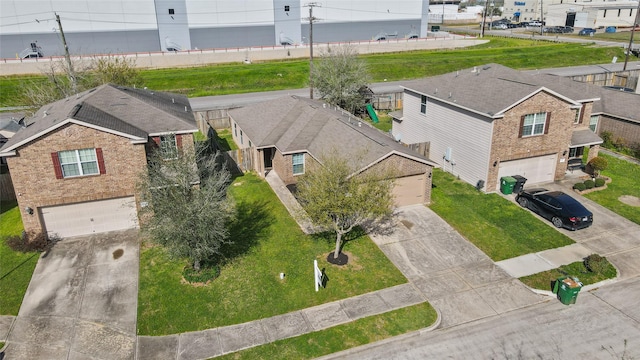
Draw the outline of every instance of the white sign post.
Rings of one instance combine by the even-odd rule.
[[[318,265],[317,260],[314,260],[314,273],[315,291],[317,292],[319,291],[319,287],[322,286],[322,279],[323,277],[322,272],[319,268]]]

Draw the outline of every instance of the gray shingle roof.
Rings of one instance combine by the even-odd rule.
[[[640,94],[638,94],[603,88],[601,90],[601,101],[595,103],[592,112],[596,114],[603,113],[618,118],[634,122],[640,124]]]
[[[39,109],[33,117],[25,119],[28,126],[18,132],[3,146],[2,151],[12,150],[25,141],[44,135],[64,121],[70,119],[126,135],[132,138],[146,141],[148,136],[169,133],[192,133],[198,130],[188,99],[182,95],[158,92],[144,89],[137,89],[107,84],[49,104]]]
[[[600,96],[599,87],[589,84],[576,82],[568,78],[545,74],[532,74],[519,71],[497,64],[493,63],[441,75],[407,82],[404,88],[417,92],[428,97],[438,99],[492,117],[501,113],[528,97],[544,88],[549,90],[574,102],[580,102],[588,100],[597,100]]]
[[[228,111],[230,115],[256,147],[275,147],[285,154],[307,151],[317,159],[335,150],[352,159],[360,159],[360,165],[367,166],[393,153],[408,157],[432,166],[437,165],[408,148],[396,142],[392,138],[375,128],[344,111],[314,100],[292,96],[288,96]]]

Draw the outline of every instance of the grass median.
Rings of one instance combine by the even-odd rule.
[[[332,251],[335,240],[333,236],[308,236],[303,233],[265,181],[250,173],[236,179],[229,190],[237,204],[238,218],[231,226],[233,248],[227,249],[228,261],[221,266],[221,275],[206,286],[195,286],[183,283],[180,275],[187,261],[170,260],[163,248],[155,246],[143,246],[141,253],[138,316],[138,332],[142,335],[164,335],[212,328],[251,321],[297,310],[389,287],[408,282],[365,233],[346,242],[343,252],[348,252],[350,260],[348,265],[340,267],[327,263],[326,256]],[[318,260],[320,269],[324,268],[328,277],[327,287],[315,293],[313,278],[313,260]],[[284,279],[280,279],[280,272],[286,273]]]
[[[0,294],[0,315],[17,315],[40,254],[39,252],[27,252],[25,253],[12,250],[6,243],[8,236],[19,236],[23,230],[23,226],[19,210],[16,201],[0,203]]]
[[[582,261],[575,262],[558,268],[519,278],[523,283],[532,288],[543,290],[551,291],[551,285],[553,281],[562,276],[577,277],[584,286],[594,284],[604,280],[615,278],[618,275],[616,269],[605,258],[606,264],[601,272],[593,272],[588,270]]]
[[[575,243],[571,239],[546,224],[539,218],[510,201],[495,193],[489,194],[482,193],[466,182],[456,179],[453,175],[434,168],[432,199],[430,208],[446,221],[462,235],[495,261],[507,259],[548,249],[561,247]]]

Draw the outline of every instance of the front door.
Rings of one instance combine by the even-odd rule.
[[[264,156],[264,166],[265,170],[268,170],[272,168],[272,161],[275,154],[275,148],[266,148],[263,150]]]

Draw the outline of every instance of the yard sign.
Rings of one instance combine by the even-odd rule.
[[[317,262],[317,260],[314,260],[314,272],[315,292],[319,291],[319,287],[322,286],[323,276],[322,272],[319,268]]]

